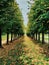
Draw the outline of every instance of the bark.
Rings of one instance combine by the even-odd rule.
[[[49,31],[48,33],[48,44],[49,42]]]
[[[32,38],[35,39],[35,34],[33,32]]]
[[[37,32],[36,34],[36,41],[37,39]]]
[[[9,44],[9,33],[7,28],[7,44]]]
[[[35,34],[33,32],[33,39],[35,39]]]
[[[38,40],[40,43],[40,33],[38,33]]]
[[[16,34],[14,32],[14,39],[12,40],[16,40]]]
[[[42,44],[44,44],[44,32],[42,32]]]
[[[13,40],[12,41],[13,38],[13,33],[11,31],[11,43]]]
[[[2,39],[1,34],[2,36],[1,27],[0,30],[0,49],[2,46]]]
[[[33,37],[33,32],[32,34],[32,39]]]

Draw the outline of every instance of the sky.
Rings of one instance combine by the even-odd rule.
[[[28,5],[27,0],[16,0],[16,1],[19,5],[19,7],[22,13],[24,21],[24,25],[27,25],[28,21],[28,17],[27,14],[29,10],[28,9]]]

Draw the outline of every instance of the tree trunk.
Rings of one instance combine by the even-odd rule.
[[[38,33],[38,40],[40,43],[40,33]]]
[[[16,34],[14,32],[14,39],[12,40],[16,40]]]
[[[42,32],[42,44],[44,44],[44,32]]]
[[[36,34],[36,41],[37,39],[37,32]]]
[[[35,34],[33,35],[34,37],[34,41],[35,39]]]
[[[8,43],[9,41],[9,33],[7,29],[7,44],[10,44]]]
[[[13,34],[11,31],[11,41],[12,43]]]
[[[1,33],[2,35],[1,29],[0,27],[0,49],[2,46],[2,40]]]
[[[33,37],[33,32],[32,34],[32,39]]]
[[[48,33],[48,44],[49,42],[49,31]]]

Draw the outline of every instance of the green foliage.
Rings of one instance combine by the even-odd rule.
[[[14,31],[17,32],[18,35],[18,32],[22,31],[23,33],[23,25],[22,27],[23,23],[23,19],[22,14],[19,8],[17,2],[16,4],[15,0],[0,0],[0,14],[1,12],[0,17],[0,28],[2,28],[2,33],[7,31],[8,28],[10,33],[10,31],[11,31],[15,32]],[[15,29],[18,28],[18,30]],[[21,31],[21,29],[22,29],[22,30]],[[15,31],[15,30],[16,30],[17,31]]]
[[[49,19],[49,0],[34,0],[34,2],[31,7],[30,10],[30,11],[28,15],[29,20],[28,23],[28,28],[27,32],[41,32],[45,31],[46,32],[48,30],[49,26],[49,21],[48,23]]]

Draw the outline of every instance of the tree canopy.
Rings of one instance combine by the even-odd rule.
[[[34,0],[34,2],[31,6],[30,11],[28,15],[29,20],[28,25],[29,29],[28,27],[28,30],[32,30],[34,32],[38,32],[47,31],[49,27],[48,25],[49,23],[49,0]],[[30,27],[31,27],[31,28],[30,29]]]

